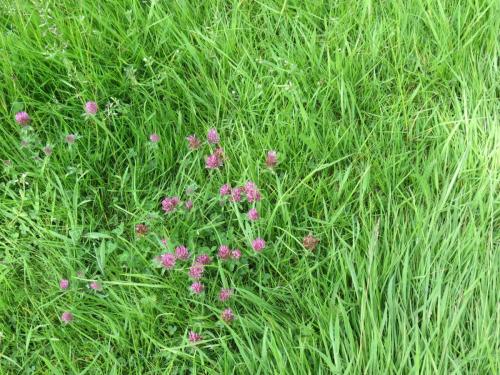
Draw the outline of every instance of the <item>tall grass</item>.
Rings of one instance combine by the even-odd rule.
[[[232,374],[383,374],[492,374],[499,370],[498,141],[498,55],[499,5],[493,1],[293,1],[138,1],[38,1],[16,0],[0,4],[0,159],[12,161],[0,171],[0,372],[7,374]],[[222,214],[216,196],[221,183],[240,183],[254,179],[264,193],[258,231],[269,242],[265,252],[232,270],[219,266],[211,276],[220,284],[235,285],[234,309],[239,317],[232,325],[217,325],[218,307],[210,302],[217,292],[208,290],[204,300],[189,295],[184,273],[163,274],[151,266],[151,259],[161,251],[159,240],[163,235],[197,248],[230,240],[250,254],[248,239],[255,233],[234,206]],[[187,150],[185,136],[195,133],[202,138],[211,127],[218,128],[228,160],[220,173],[206,173],[202,154]],[[161,213],[159,201],[166,195],[181,194],[187,186],[197,186],[193,213],[168,219]],[[13,116],[22,109],[31,114],[33,131],[29,147],[19,147],[23,133]],[[204,342],[195,348],[186,341],[186,334],[193,325],[204,331]],[[82,116],[85,100],[97,100],[101,110],[94,119]],[[264,167],[265,153],[276,149],[281,160],[274,172]],[[321,240],[313,254],[302,246],[302,238],[310,232]],[[151,235],[137,241],[133,226],[144,222],[151,226]],[[105,293],[89,293],[84,285],[99,275]],[[71,309],[76,319],[65,327],[58,319],[62,311]],[[72,292],[61,292],[57,284],[62,277],[71,277]],[[79,136],[71,148],[63,142],[69,132]],[[153,131],[162,137],[156,148],[147,139]],[[47,159],[40,150],[49,143],[55,151]]]

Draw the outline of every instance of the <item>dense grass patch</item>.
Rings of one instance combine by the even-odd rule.
[[[232,1],[64,1],[17,1],[0,3],[0,160],[0,352],[0,373],[73,374],[205,374],[456,373],[487,374],[499,371],[498,252],[498,55],[499,5],[493,1]],[[186,262],[170,271],[155,267],[153,258],[165,251],[159,239],[168,238],[171,247],[183,243],[194,253],[209,252],[214,258],[221,243],[243,251],[239,262],[216,261],[206,269],[206,291],[201,297],[190,294]],[[261,218],[253,224],[246,219],[248,203],[220,205],[219,189],[222,184],[242,185],[254,180],[264,197],[257,205]],[[218,130],[226,158],[223,168],[210,172],[204,167],[209,145],[190,151],[185,137],[196,133],[201,140],[214,126]],[[237,317],[233,324],[220,323],[221,303],[216,300],[220,287],[236,288],[230,305]],[[193,201],[193,209],[166,216],[160,205],[165,195]],[[31,130],[24,130],[13,118],[20,110],[29,113]],[[276,149],[280,163],[272,170],[264,165],[267,151]],[[304,247],[302,241],[310,232],[321,241],[313,252]],[[84,103],[94,99],[100,108],[96,116],[84,116]],[[256,255],[250,241],[259,236],[266,240],[266,248]],[[186,339],[192,328],[204,336],[196,346]],[[60,315],[68,309],[75,318],[70,324],[61,324]],[[150,228],[147,234],[139,237],[134,230],[142,222]],[[93,279],[103,284],[101,293],[87,289]],[[61,292],[59,279],[70,279],[70,289]],[[73,146],[64,141],[68,133],[77,135]],[[156,145],[148,140],[152,132],[162,137]]]

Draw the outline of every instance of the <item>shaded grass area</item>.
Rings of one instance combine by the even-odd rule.
[[[493,373],[498,370],[498,219],[498,5],[491,1],[332,2],[328,1],[161,2],[128,0],[103,2],[19,1],[1,5],[0,159],[13,161],[1,171],[0,208],[0,367],[4,373],[208,373],[294,374],[365,373]],[[165,236],[192,249],[213,248],[226,241],[244,250],[245,260],[233,267],[218,262],[207,271],[211,286],[201,300],[190,295],[184,269],[166,275],[153,267],[150,260],[162,251],[159,240]],[[254,179],[264,193],[259,224],[250,227],[236,205],[219,206],[217,194],[222,183],[240,184]],[[210,127],[217,127],[228,159],[222,171],[209,174],[204,167],[204,152],[188,151],[185,137],[196,132],[202,138]],[[197,185],[193,212],[165,218],[159,202],[166,195],[184,196],[185,188]],[[236,292],[232,305],[239,318],[231,326],[218,324],[217,287],[234,285]],[[28,110],[33,120],[29,148],[20,148],[22,133],[12,117],[18,110]],[[266,238],[269,247],[257,257],[250,251],[249,240],[258,234]],[[184,338],[191,327],[204,331],[204,343],[195,350]],[[96,100],[102,108],[94,120],[81,116],[85,100]],[[274,172],[264,168],[265,152],[275,148],[281,161]],[[311,231],[321,240],[315,254],[302,247],[302,238]],[[106,287],[103,294],[88,293],[85,284],[98,276]],[[65,327],[58,322],[61,311],[72,309],[76,321]],[[133,226],[146,222],[152,234],[138,241]],[[58,288],[58,279],[71,276],[72,290],[63,294]],[[67,133],[78,133],[77,143],[69,148],[63,141]],[[152,131],[162,136],[157,148],[147,142]],[[40,152],[45,143],[54,147],[49,159]]]

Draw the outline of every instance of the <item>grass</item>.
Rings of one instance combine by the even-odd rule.
[[[0,168],[0,373],[5,374],[362,374],[491,374],[499,371],[498,172],[498,53],[499,5],[493,1],[323,1],[319,0],[251,1],[117,1],[11,1],[0,4],[0,117],[0,159],[12,162]],[[234,265],[217,262],[208,270],[206,294],[200,298],[190,295],[184,269],[166,273],[152,266],[151,259],[162,251],[159,240],[165,236],[196,251],[226,242],[243,250],[244,260]],[[240,184],[254,179],[265,197],[258,205],[262,219],[251,226],[236,205],[219,206],[217,195],[221,183]],[[210,127],[217,127],[228,159],[221,171],[210,174],[204,167],[203,152],[188,151],[185,136],[195,133],[202,139]],[[183,196],[187,186],[196,186],[193,212],[166,217],[161,211],[160,200],[167,195]],[[222,307],[215,297],[221,286],[237,288],[231,306],[239,318],[230,326],[217,322]],[[14,113],[25,109],[31,116],[30,147],[19,147],[26,134],[14,121]],[[102,108],[94,119],[82,116],[85,100],[96,100]],[[277,149],[280,161],[274,172],[264,167],[265,152]],[[302,238],[311,232],[321,240],[314,254],[302,247]],[[259,255],[253,254],[248,241],[259,235],[267,240],[267,248]],[[191,328],[203,333],[204,341],[195,348],[185,338]],[[96,277],[105,285],[103,293],[91,293],[84,285]],[[133,226],[147,222],[151,233],[137,240]],[[58,316],[71,309],[76,320],[63,326]],[[72,148],[63,142],[67,133],[79,134]],[[61,293],[57,282],[69,277],[71,289]],[[162,137],[156,148],[147,141],[153,131]],[[49,158],[39,151],[48,143],[55,149]]]

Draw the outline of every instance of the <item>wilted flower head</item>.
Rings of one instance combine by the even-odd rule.
[[[150,141],[153,143],[158,143],[160,140],[160,136],[158,134],[154,133],[152,133],[149,137]]]
[[[82,269],[76,272],[77,277],[82,278],[86,277],[85,276],[85,270]]]
[[[222,288],[219,294],[219,300],[223,302],[227,301],[228,300],[232,297],[234,290],[231,288]]]
[[[231,308],[227,308],[222,311],[221,316],[222,320],[223,320],[227,323],[229,323],[233,321],[234,320],[234,316],[233,312]]]
[[[158,255],[153,257],[153,263],[154,261],[155,265],[157,265],[161,266],[162,264],[162,259],[160,255]]]
[[[303,240],[303,244],[305,248],[311,251],[314,251],[316,247],[319,242],[319,240],[310,233],[311,234],[306,235]]]
[[[215,169],[221,167],[223,164],[222,160],[220,158],[216,153],[210,155],[205,158],[205,165],[207,169]]]
[[[230,258],[231,256],[231,251],[229,247],[225,245],[221,245],[218,250],[218,257],[221,259],[226,260]]]
[[[19,124],[23,126],[24,126],[29,124],[31,120],[30,117],[27,112],[22,111],[15,114],[15,121]]]
[[[96,291],[102,291],[103,287],[101,286],[103,285],[96,281],[93,281],[89,284],[89,288]]]
[[[167,269],[172,269],[175,265],[176,261],[176,257],[174,254],[170,253],[163,253],[160,258],[162,266]]]
[[[261,197],[260,193],[255,183],[251,181],[248,181],[245,185],[245,187],[244,187],[248,202],[252,202],[258,201],[262,198]]]
[[[253,208],[251,209],[250,209],[247,215],[250,221],[255,221],[259,219],[259,214],[257,210],[258,209]]]
[[[194,150],[200,147],[201,143],[199,139],[195,136],[197,135],[190,135],[185,139],[187,139],[189,148],[192,150]]]
[[[189,200],[185,202],[185,206],[186,210],[190,211],[193,207],[193,201],[191,200]]]
[[[53,148],[47,145],[48,146],[45,146],[42,150],[46,156],[51,156],[53,152]]]
[[[219,190],[220,196],[226,196],[231,194],[231,187],[230,185],[226,183],[227,184],[222,185]]]
[[[256,238],[256,239],[252,241],[252,246],[255,251],[258,252],[262,251],[265,247],[266,243],[265,242],[262,238]]]
[[[202,264],[198,264],[198,263],[191,266],[188,274],[190,278],[197,280],[201,279],[202,275],[203,276],[204,271],[204,267]]]
[[[194,184],[193,184],[189,186],[185,189],[185,194],[189,196],[193,194],[196,190],[197,186]]]
[[[233,249],[231,253],[231,257],[235,260],[239,260],[241,258],[241,254],[242,255],[240,250],[238,249]]]
[[[94,115],[96,114],[98,110],[98,106],[96,102],[92,101],[87,101],[89,102],[86,102],[84,107],[86,114],[90,115]]]
[[[221,161],[224,160],[224,149],[221,147],[219,147],[215,149],[214,154],[217,155],[217,156]]]
[[[202,293],[204,289],[204,285],[202,283],[198,282],[194,282],[190,287],[191,291],[195,294],[200,294]]]
[[[177,206],[180,202],[180,201],[179,197],[165,197],[163,201],[161,202],[162,204],[162,209],[167,213],[172,212]]]
[[[65,139],[66,143],[70,144],[74,144],[76,140],[76,135],[72,134],[67,134],[69,135],[66,135]]]
[[[61,317],[61,321],[65,324],[67,324],[71,322],[74,318],[72,313],[68,311],[66,311],[62,313]]]
[[[277,162],[277,155],[276,151],[272,150],[270,151],[268,151],[265,162],[267,167],[272,168],[276,166]]]
[[[69,285],[69,280],[65,279],[61,279],[59,283],[60,288],[64,290],[67,289],[68,289]]]
[[[189,253],[188,249],[184,246],[182,245],[175,248],[175,255],[177,259],[185,260],[189,259],[190,254]]]
[[[140,223],[135,226],[135,231],[138,236],[142,236],[148,233],[148,229],[147,225]]]
[[[29,146],[29,141],[25,140],[21,140],[20,144],[21,148],[25,148]]]
[[[197,257],[196,258],[196,263],[203,265],[207,265],[211,263],[211,257],[207,254],[202,254]]]
[[[207,137],[208,143],[213,144],[218,144],[220,141],[219,136],[216,129],[214,128],[210,128],[207,134]]]
[[[188,335],[188,340],[193,344],[197,343],[202,340],[202,336],[200,334],[193,331],[190,331]]]

